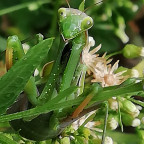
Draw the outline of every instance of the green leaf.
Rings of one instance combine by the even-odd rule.
[[[18,143],[4,135],[5,134],[0,133],[0,144],[18,144]]]
[[[74,100],[71,100],[58,103],[60,100],[76,91],[78,89],[75,87],[71,87],[63,91],[58,95],[57,96],[57,97],[49,101],[41,106],[38,106],[29,110],[24,111],[12,114],[6,115],[1,116],[0,118],[0,122],[10,121],[16,119],[24,118],[27,117],[36,116],[42,114],[47,113],[53,110],[57,110],[62,109],[67,107],[71,107],[71,106],[80,104],[84,98],[79,97]]]
[[[86,0],[83,0],[80,5],[79,8],[80,11],[84,11],[85,1]]]
[[[116,97],[120,96],[131,95],[136,95],[141,92],[143,92],[143,86],[142,82],[138,82],[140,83],[137,83],[125,85],[121,87],[117,86],[118,87],[114,87],[109,90],[106,89],[108,88],[104,88],[103,91],[99,92],[92,100],[97,102],[100,101],[105,101],[114,96]]]
[[[52,99],[49,103],[52,104],[58,103],[65,98],[66,98],[77,90],[79,88],[76,86],[72,86],[74,87],[71,87],[59,93],[56,97]]]
[[[30,49],[27,54],[14,65],[0,80],[0,114],[2,114],[9,106],[13,104],[25,86],[27,82],[33,73],[36,68],[46,56],[52,44],[53,40],[53,38],[49,38],[41,42],[35,46]]]

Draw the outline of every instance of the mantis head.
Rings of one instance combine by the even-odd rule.
[[[60,31],[64,39],[69,40],[74,38],[79,34],[83,32],[88,30],[89,29],[93,26],[93,19],[90,17],[86,15],[86,14],[79,10],[71,8],[61,8],[58,10],[59,18],[59,23]]]

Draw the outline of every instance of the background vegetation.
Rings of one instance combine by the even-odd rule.
[[[96,45],[102,44],[102,47],[100,53],[106,52],[108,53],[115,52],[123,48],[126,43],[132,43],[138,46],[144,46],[144,30],[143,26],[144,22],[144,0],[105,0],[101,3],[95,6],[92,6],[99,0],[86,0],[86,8],[91,7],[85,12],[94,19],[94,25],[89,31],[89,35],[94,37],[95,41],[96,41]],[[27,39],[32,40],[27,44],[32,45],[36,44],[33,39],[37,33],[42,33],[45,38],[52,37],[56,37],[53,47],[49,54],[49,61],[53,60],[54,56],[54,52],[57,52],[60,34],[59,32],[58,23],[57,12],[60,7],[68,7],[65,0],[37,0],[33,1],[27,0],[20,0],[22,1],[16,0],[12,1],[8,0],[2,0],[0,6],[0,60],[4,60],[4,52],[3,52],[6,48],[6,41],[8,36],[13,35],[17,35],[23,43]],[[126,67],[130,68],[135,65],[140,61],[140,58],[136,59],[129,60],[127,61],[123,56],[119,55],[113,59],[121,59],[120,65],[126,66]],[[81,2],[81,0],[71,0],[69,5],[73,8],[77,8]],[[12,143],[11,139],[11,135],[5,135],[10,138],[9,140],[3,136],[2,138],[0,135],[0,139],[2,139],[8,143]],[[1,125],[0,131],[10,126],[7,123]],[[128,128],[127,132],[135,133],[136,131],[130,128]],[[16,141],[20,141],[22,137],[16,136],[14,137]],[[139,132],[140,137],[143,137],[143,133]],[[128,137],[121,136],[128,141]],[[30,143],[30,141],[23,140],[27,143]],[[133,134],[133,137],[136,138],[136,135]],[[111,132],[110,135],[114,135]],[[47,143],[51,143],[48,140]]]

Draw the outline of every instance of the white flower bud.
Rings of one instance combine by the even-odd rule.
[[[134,116],[132,117],[137,117],[140,113],[140,112],[137,108],[132,115]]]
[[[92,47],[95,45],[95,39],[94,41],[93,37],[89,36],[89,46]]]
[[[108,126],[109,126],[111,130],[115,130],[118,126],[118,122],[114,117],[112,118],[108,121]]]
[[[132,121],[132,126],[134,127],[138,127],[141,123],[140,119],[136,118]]]
[[[113,99],[109,99],[109,105],[112,110],[117,110],[118,108],[118,104],[117,100],[112,98]]]
[[[126,112],[131,114],[135,113],[137,109],[135,105],[135,103],[134,105],[131,101],[127,100],[123,100],[125,101],[122,101],[122,105],[123,105],[122,109]]]
[[[34,76],[38,76],[39,72],[38,69],[35,69],[34,74]]]
[[[105,143],[103,144],[113,144],[113,142],[112,138],[107,136],[106,138],[105,136]]]
[[[28,49],[29,51],[30,46],[27,44],[26,43],[22,44],[22,46],[25,54],[26,52],[27,54]]]
[[[142,110],[142,107],[140,105],[136,105],[136,107],[138,110]]]

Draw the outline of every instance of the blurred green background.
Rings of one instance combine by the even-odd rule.
[[[97,45],[101,43],[102,47],[101,52],[107,51],[108,53],[113,52],[118,50],[127,42],[135,44],[141,46],[143,45],[142,37],[144,37],[143,32],[142,21],[144,24],[143,11],[144,13],[143,6],[144,0],[103,0],[101,4],[93,5],[100,0],[86,0],[86,4],[85,7],[94,6],[87,9],[86,13],[94,19],[94,25],[89,31],[89,35],[94,37]],[[6,0],[1,0],[0,5],[0,51],[4,50],[6,46],[6,40],[9,35],[18,35],[21,40],[23,40],[34,35],[38,33],[42,33],[45,37],[45,38],[53,36],[56,37],[58,36],[59,32],[58,26],[57,11],[60,7],[68,7],[65,0],[37,0],[33,1],[27,0],[12,0],[14,1]],[[70,0],[69,2],[71,7],[77,9],[82,0]]]

